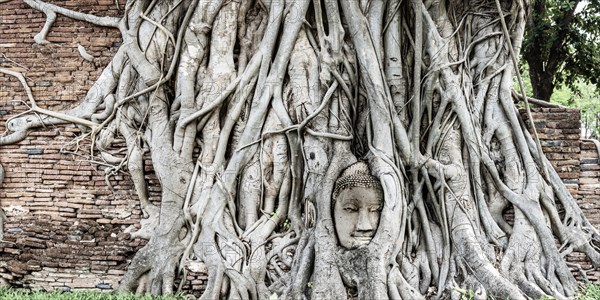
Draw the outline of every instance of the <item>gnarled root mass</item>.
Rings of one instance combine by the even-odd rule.
[[[93,140],[95,156],[130,173],[145,217],[136,235],[150,241],[136,254],[119,288],[157,294],[172,294],[189,261],[203,261],[208,267],[208,283],[203,298],[264,299],[274,294],[284,298],[309,298],[418,299],[428,296],[458,299],[462,290],[474,290],[476,298],[494,297],[521,299],[548,296],[564,299],[574,294],[578,286],[563,257],[572,250],[586,253],[595,265],[599,265],[598,236],[539,149],[539,144],[525,129],[512,101],[513,77],[528,8],[528,0],[498,1],[340,1],[300,0],[242,1],[202,0],[127,1],[123,18],[103,18],[74,12],[36,0],[25,2],[47,14],[48,21],[36,41],[43,43],[57,13],[121,30],[123,44],[78,108],[59,113],[39,109],[30,93],[31,111],[10,119],[0,144],[19,142],[29,130],[45,124],[73,122],[89,128],[82,137]],[[357,160],[366,160],[382,184],[385,201],[376,235],[366,247],[349,250],[339,248],[331,213],[333,184],[343,168]],[[149,153],[162,187],[162,199],[159,205],[149,202],[143,155]],[[515,210],[513,223],[506,221],[502,212],[511,207]],[[126,152],[114,148],[115,140],[126,140]]]

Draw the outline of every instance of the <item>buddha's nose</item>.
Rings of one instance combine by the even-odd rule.
[[[357,227],[356,228],[357,231],[370,231],[374,230],[373,225],[370,220],[368,210],[361,210],[363,209],[359,210]]]

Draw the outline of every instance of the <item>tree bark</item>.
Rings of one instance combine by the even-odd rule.
[[[116,24],[123,34],[123,44],[80,106],[70,111],[34,118],[39,109],[9,119],[8,134],[0,137],[0,145],[22,141],[27,131],[48,124],[73,122],[90,127],[96,155],[130,172],[145,218],[136,236],[148,239],[148,244],[135,255],[119,289],[154,294],[172,294],[191,260],[208,265],[208,283],[202,298],[264,299],[276,296],[287,299],[387,299],[459,298],[470,290],[478,300],[487,296],[518,299],[552,296],[561,300],[574,295],[577,287],[563,257],[569,251],[585,252],[595,265],[600,263],[597,230],[589,223],[524,126],[513,103],[512,80],[522,41],[530,2],[521,0],[469,1],[220,1],[128,1],[122,18]],[[348,250],[340,245],[332,210],[332,192],[341,171],[358,160],[366,161],[382,187],[383,201],[376,233],[367,245]],[[160,204],[149,203],[143,156],[148,151],[163,192]],[[99,24],[100,17],[87,16],[33,0],[29,3],[50,18],[43,31],[48,31],[57,13]],[[127,158],[116,158],[109,152],[121,137],[126,141]],[[516,211],[513,223],[507,222],[502,212],[511,207]],[[559,215],[559,202],[565,216]]]
[[[524,48],[523,57],[529,66],[529,74],[532,86],[533,93],[532,97],[542,100],[549,101],[556,86],[558,73],[563,66],[567,57],[570,53],[568,49],[570,46],[568,38],[568,34],[574,21],[575,11],[581,1],[569,1],[568,8],[564,8],[564,3],[556,8],[558,11],[557,16],[553,16],[549,11],[551,4],[545,1],[532,1],[531,15],[527,22],[528,27],[527,34],[529,36],[528,41]],[[547,20],[552,17],[552,21]],[[551,21],[553,25],[548,25]]]

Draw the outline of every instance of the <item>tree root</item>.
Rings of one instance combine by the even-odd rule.
[[[177,276],[186,272],[186,263],[194,259],[208,265],[207,289],[201,298],[264,299],[276,294],[284,299],[323,298],[459,299],[470,289],[475,299],[490,297],[522,299],[549,296],[564,300],[576,292],[576,283],[563,257],[573,251],[585,252],[595,265],[600,265],[600,255],[594,244],[600,237],[539,150],[539,142],[529,135],[514,108],[512,86],[513,64],[521,45],[527,0],[461,4],[454,1],[268,1],[127,1],[123,18],[95,17],[34,0],[25,3],[47,14],[46,24],[34,40],[43,44],[57,14],[122,30],[123,44],[79,106],[61,113],[39,108],[22,74],[0,68],[0,72],[18,78],[28,96],[30,110],[8,120],[0,145],[20,142],[29,130],[49,124],[75,123],[92,129],[86,136],[94,143],[90,160],[103,161],[108,173],[129,171],[143,212],[142,228],[131,236],[150,240],[134,257],[119,289],[154,294],[172,294]],[[368,246],[350,250],[339,247],[332,215],[332,189],[342,169],[358,159],[366,160],[383,187],[384,203],[376,233]],[[162,188],[161,203],[151,203],[145,168],[147,152]],[[511,205],[515,210],[513,226],[505,220],[502,212]],[[564,206],[564,219],[558,214],[557,204]],[[559,249],[554,243],[555,237],[564,245]]]

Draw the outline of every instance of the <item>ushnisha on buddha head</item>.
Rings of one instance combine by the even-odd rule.
[[[347,249],[354,249],[359,247],[368,245],[375,234],[377,229],[380,217],[380,213],[383,206],[383,193],[381,185],[378,179],[371,175],[368,165],[364,161],[359,161],[344,169],[335,183],[332,197],[333,203],[333,213],[336,232],[340,246]]]

